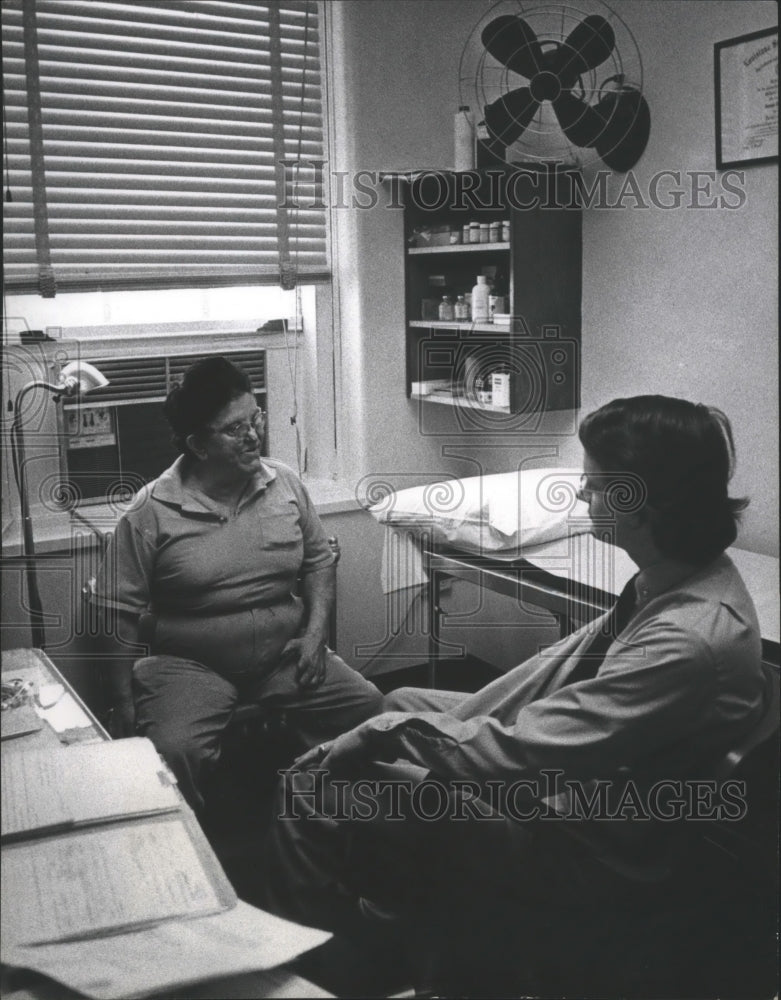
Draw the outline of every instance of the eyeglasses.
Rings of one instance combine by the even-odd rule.
[[[214,433],[218,433],[234,439],[241,439],[247,437],[251,431],[259,438],[265,425],[266,414],[263,410],[257,409],[249,421],[237,421],[221,428],[208,428]]]
[[[577,499],[589,505],[594,497],[594,496],[603,494],[607,491],[588,486],[588,476],[584,474],[580,479],[579,487],[576,493]]]

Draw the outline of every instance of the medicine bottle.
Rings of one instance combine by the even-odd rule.
[[[504,296],[491,294],[489,297],[489,322],[494,322],[495,313],[505,313],[506,304]]]
[[[442,300],[439,305],[438,316],[440,321],[453,321],[455,317],[454,306],[449,296],[443,296]]]
[[[458,295],[454,307],[455,319],[458,321],[469,321],[469,305],[464,295]]]
[[[478,275],[476,281],[476,283],[472,290],[471,313],[472,321],[476,323],[480,322],[485,323],[489,321],[489,288],[485,275]]]
[[[475,380],[475,391],[476,399],[478,404],[492,404],[492,375],[479,375]]]

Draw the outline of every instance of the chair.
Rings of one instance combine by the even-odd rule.
[[[715,774],[718,780],[745,781],[747,810],[741,821],[686,822],[674,877],[659,885],[637,887],[623,905],[612,907],[588,904],[578,909],[564,907],[557,899],[530,912],[524,904],[523,885],[509,891],[501,901],[487,896],[458,911],[452,899],[438,899],[411,934],[420,964],[426,971],[424,984],[437,995],[481,996],[516,995],[645,999],[777,996],[779,691],[779,668],[763,665],[770,681],[770,697],[760,724],[740,745],[726,754]]]

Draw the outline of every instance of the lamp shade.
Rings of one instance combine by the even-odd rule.
[[[85,394],[95,389],[104,387],[109,384],[109,380],[93,365],[84,361],[72,361],[64,365],[60,373],[60,384],[66,395]]]

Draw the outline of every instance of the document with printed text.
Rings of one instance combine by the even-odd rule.
[[[12,843],[2,849],[0,932],[4,945],[59,941],[112,933],[177,917],[211,914],[235,903],[236,897],[193,819],[190,829],[181,813],[81,829],[68,834]]]
[[[1,827],[3,841],[64,830],[76,826],[141,815],[149,815],[179,809],[180,801],[170,775],[150,741],[142,737],[68,747],[55,747],[4,754],[2,758]]]

